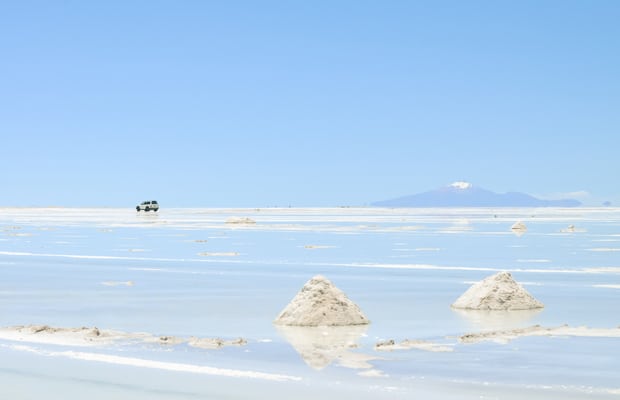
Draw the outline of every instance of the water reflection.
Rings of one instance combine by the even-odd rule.
[[[478,331],[483,330],[506,330],[510,329],[521,328],[532,324],[533,318],[543,311],[542,309],[503,311],[497,310],[478,310],[456,309],[451,309],[468,324],[469,329]]]
[[[367,362],[376,358],[374,357],[352,351],[357,348],[359,339],[364,336],[368,327],[367,325],[361,325],[338,327],[305,327],[276,325],[276,329],[283,338],[287,340],[300,355],[307,365],[319,371],[334,362],[341,366],[358,369],[363,369],[373,367]]]

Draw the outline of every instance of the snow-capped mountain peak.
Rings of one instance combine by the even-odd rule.
[[[471,183],[463,181],[456,181],[449,185],[450,187],[463,190],[469,189],[473,186]]]

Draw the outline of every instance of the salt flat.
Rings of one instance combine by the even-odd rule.
[[[389,209],[375,208],[163,209],[158,213],[136,213],[133,209],[43,208],[0,208],[0,328],[0,380],[3,393],[20,399],[45,394],[48,399],[80,397],[133,399],[222,398],[342,398],[482,398],[617,398],[620,391],[620,343],[617,310],[620,303],[620,264],[614,244],[620,235],[620,208],[526,209]],[[326,276],[353,300],[372,323],[366,327],[297,329],[276,328],[272,322],[308,279],[317,274]],[[505,270],[546,306],[540,310],[504,312],[454,310],[449,307],[472,283]],[[78,332],[130,332],[133,338],[186,338],[180,341],[143,340],[102,342],[85,349]],[[189,345],[188,338],[246,339],[244,346],[198,347]],[[35,334],[16,337],[10,326],[51,326],[45,341]],[[521,220],[528,230],[517,236],[510,227]],[[51,334],[68,331],[75,335],[47,341]],[[391,341],[395,347],[378,346]]]

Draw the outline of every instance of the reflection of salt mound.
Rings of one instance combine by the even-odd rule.
[[[362,325],[344,327],[310,327],[288,326],[278,326],[278,331],[293,347],[300,355],[307,364],[314,369],[320,370],[326,367],[333,362],[337,361],[339,365],[355,368],[368,368],[371,366],[366,363],[372,358],[365,357],[361,354],[350,351],[358,347],[357,342],[361,336],[365,334],[367,327]]]
[[[541,308],[525,310],[482,310],[462,309],[454,308],[455,313],[464,319],[473,330],[498,330],[513,329],[521,327],[527,324],[537,315],[541,312]]]
[[[510,273],[506,272],[501,272],[485,279],[473,285],[460,297],[456,301],[452,306],[454,308],[480,310],[525,310],[542,308],[545,306],[532,296],[519,284],[513,279]]]
[[[327,279],[321,276],[315,276],[305,284],[295,297],[279,315],[273,323],[281,325],[304,326],[335,326],[362,325],[370,323],[357,305],[350,300],[341,290],[336,287]]]

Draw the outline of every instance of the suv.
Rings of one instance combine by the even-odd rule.
[[[159,208],[159,203],[158,205],[157,201],[151,200],[153,201],[144,201],[138,205],[136,207],[136,211],[139,211],[138,212],[142,210],[146,212],[153,210],[153,211],[157,212]]]

